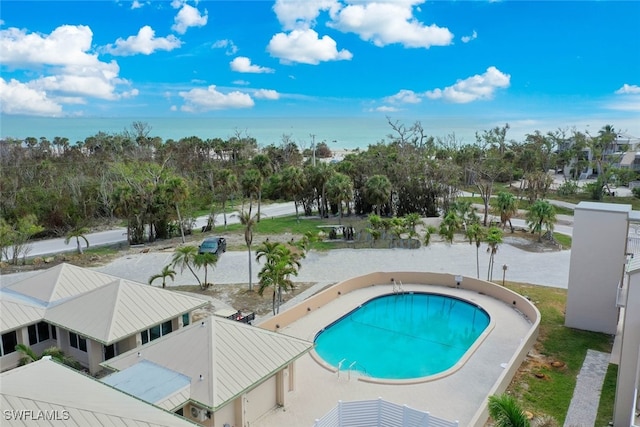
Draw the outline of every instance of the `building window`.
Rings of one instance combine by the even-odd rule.
[[[161,332],[162,336],[172,332],[172,321],[166,321],[168,322],[164,322],[161,326]]]
[[[69,336],[70,346],[84,352],[87,352],[87,345],[86,338],[83,337],[77,334],[70,332],[69,331]]]
[[[55,338],[55,327],[44,322],[40,322],[33,325],[28,326],[28,330],[29,344],[32,345],[48,340],[51,338]]]
[[[116,344],[110,344],[112,345],[104,346],[104,360],[108,360],[116,356],[117,355]]]
[[[17,335],[16,331],[13,331],[2,334],[0,344],[0,356],[2,356],[15,352],[15,348],[17,344]]]
[[[141,339],[143,345],[149,342],[159,338],[172,332],[172,321],[170,320],[158,325],[156,325],[147,330],[141,332]]]
[[[189,313],[184,313],[182,316],[182,320],[183,326],[188,326],[190,323],[190,318]]]

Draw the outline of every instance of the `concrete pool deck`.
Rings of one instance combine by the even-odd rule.
[[[415,384],[381,384],[359,381],[357,375],[343,371],[339,374],[324,367],[309,354],[298,360],[295,371],[296,379],[295,391],[288,395],[286,407],[275,410],[253,423],[253,427],[266,427],[287,425],[310,426],[337,404],[338,400],[346,401],[383,398],[388,401],[431,413],[431,415],[451,421],[457,420],[462,427],[469,424],[504,371],[504,364],[508,364],[533,326],[524,315],[507,304],[492,297],[473,291],[442,286],[403,284],[404,292],[433,292],[458,297],[478,305],[487,311],[491,317],[493,327],[464,363],[448,376],[431,381]],[[280,330],[284,334],[312,341],[319,330],[371,298],[393,292],[392,285],[375,285],[347,293]]]

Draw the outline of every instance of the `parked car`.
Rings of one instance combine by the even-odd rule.
[[[226,252],[226,239],[221,237],[212,237],[202,240],[204,241],[200,244],[198,254],[208,253],[213,253],[219,257],[222,253]]]

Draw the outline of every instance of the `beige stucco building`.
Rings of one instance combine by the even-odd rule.
[[[43,359],[36,362],[10,370],[0,374],[0,408],[2,408],[2,425],[6,427],[12,426],[53,425],[102,426],[173,427],[193,427],[195,424],[170,412],[145,403],[101,382],[52,360]]]
[[[100,363],[126,351],[136,348],[179,329],[191,322],[193,311],[208,305],[207,301],[67,264],[62,264],[11,285],[0,289],[0,331],[1,335],[0,356],[0,371],[5,371],[18,365],[21,354],[15,350],[16,343],[29,346],[37,355],[50,346],[58,347],[94,374],[101,369]]]
[[[296,382],[295,360],[311,350],[314,343],[215,316],[211,316],[145,346],[109,360],[102,365],[117,372],[106,377],[102,381],[130,394],[157,406],[178,413],[203,425],[215,427],[250,425],[257,419],[277,406],[285,406],[288,393],[294,390]]]

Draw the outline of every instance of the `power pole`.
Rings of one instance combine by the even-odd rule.
[[[310,134],[310,135],[312,139],[312,164],[315,168],[316,164],[316,155],[315,138],[315,134]]]

